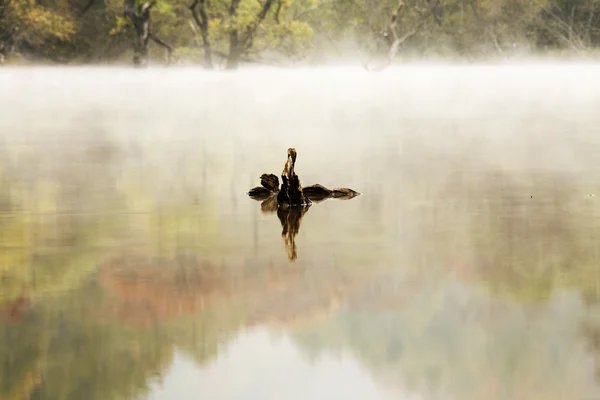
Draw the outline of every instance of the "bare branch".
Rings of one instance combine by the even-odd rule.
[[[189,25],[194,35],[194,39],[199,47],[203,44],[201,42],[198,38],[198,34],[199,35],[195,25],[193,24],[195,23],[190,20],[188,21]]]
[[[424,24],[426,19],[426,10],[420,10],[415,8],[420,15],[420,18],[416,25],[409,31],[399,38],[397,28],[400,12],[405,5],[403,0],[399,0],[398,5],[392,14],[390,21],[389,30],[391,32],[393,39],[391,42],[388,54],[388,58],[383,66],[377,69],[380,70],[390,66],[397,53],[400,45],[408,39],[416,34]],[[370,61],[367,61],[365,65],[365,69],[372,70],[369,66]],[[383,35],[388,41],[390,43],[389,35],[385,34]]]
[[[261,11],[258,15],[258,18],[256,24],[255,22],[255,26],[258,26],[265,18],[272,5],[274,0],[266,0]]]
[[[585,43],[581,37],[573,32],[571,25],[570,25],[557,15],[548,7],[543,7],[544,11],[554,19],[558,26],[555,28],[551,27],[548,23],[544,23],[547,29],[558,38],[565,42],[567,44],[573,49],[581,53],[586,47]],[[566,33],[561,32],[561,27]]]
[[[401,0],[399,0],[398,6],[397,7],[392,14],[389,28],[391,31],[393,35],[395,41],[398,40],[397,32],[396,31],[398,19],[398,15],[400,11],[404,6],[404,2]]]
[[[199,0],[194,0],[190,7],[189,7],[192,13],[194,20],[198,26],[198,27],[202,28],[203,27],[203,23],[199,18],[197,13],[196,8],[199,2]]]
[[[266,0],[261,10],[257,16],[256,21],[252,25],[248,26],[246,30],[246,34],[242,41],[245,50],[251,49],[254,36],[258,28],[265,18],[268,12],[273,4],[274,0]]]
[[[142,17],[147,16],[149,16],[149,13],[154,6],[156,5],[156,1],[154,0],[151,1],[143,4],[142,4],[140,8],[140,15],[141,13]]]
[[[421,21],[417,26],[403,36],[399,38],[396,39],[393,43],[390,49],[389,55],[390,61],[396,56],[399,46],[405,41],[409,38],[416,34],[424,22],[425,21]]]
[[[490,31],[489,30],[488,34],[492,39],[492,41],[496,49],[496,50],[500,56],[504,57],[504,53],[498,41],[497,35]]]
[[[591,43],[591,37],[592,25],[595,17],[597,4],[596,2],[593,2],[589,10],[588,18],[585,32],[586,40],[588,44]]]
[[[149,33],[149,38],[158,44],[166,49],[168,54],[168,58],[167,59],[169,65],[170,63],[173,50],[173,48],[152,33]]]

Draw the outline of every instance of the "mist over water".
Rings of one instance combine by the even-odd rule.
[[[594,64],[406,65],[371,73],[359,66],[284,70],[261,68],[219,73],[180,68],[137,70],[114,68],[4,68],[0,70],[0,301],[0,398],[153,398],[265,399],[270,398],[472,399],[590,399],[599,397],[600,289],[598,239],[600,235],[600,77],[596,63]],[[311,206],[303,216],[295,241],[297,259],[290,263],[281,220],[246,195],[264,173],[281,174],[289,146],[297,149],[296,171],[302,184],[352,188],[363,194],[351,200],[329,200]]]

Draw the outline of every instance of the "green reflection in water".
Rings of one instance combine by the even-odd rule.
[[[244,193],[256,178],[247,171],[265,172],[272,156],[274,168],[280,168],[279,150],[296,138],[283,129],[274,140],[229,138],[213,133],[210,153],[193,139],[177,147],[177,140],[154,143],[139,154],[106,144],[101,132],[94,132],[95,144],[73,144],[73,149],[9,149],[3,157],[0,197],[0,319],[1,398],[132,398],[148,394],[151,382],[165,376],[177,349],[189,355],[199,365],[207,365],[222,355],[222,349],[241,331],[257,325],[291,335],[306,354],[315,357],[324,352],[352,352],[384,386],[403,385],[426,398],[501,399],[598,398],[596,363],[600,347],[597,201],[587,196],[589,188],[598,187],[597,173],[539,172],[506,162],[507,149],[492,163],[498,143],[477,143],[479,155],[458,135],[443,141],[444,129],[421,139],[406,133],[398,140],[393,124],[408,126],[425,136],[436,123],[389,120],[390,137],[365,142],[363,129],[344,118],[344,129],[332,129],[331,138],[351,149],[356,158],[352,172],[341,171],[346,152],[329,153],[322,145],[314,151],[313,171],[306,162],[307,182],[339,183],[365,193],[351,202],[320,204],[304,216],[295,241],[297,260],[290,265],[278,219],[264,214]],[[226,146],[233,140],[247,140],[246,160]],[[197,155],[211,153],[210,168]],[[210,120],[218,131],[220,121]]]
[[[440,189],[428,204],[419,204],[420,185],[405,190],[413,195],[398,207],[395,216],[404,219],[399,235],[407,240],[400,250],[377,251],[380,241],[368,236],[363,244],[373,251],[368,259],[355,257],[351,250],[329,258],[306,251],[291,265],[279,239],[281,226],[275,221],[270,232],[278,259],[223,254],[237,238],[223,229],[210,202],[190,203],[170,199],[166,205],[156,199],[161,196],[121,179],[100,197],[90,196],[89,202],[120,204],[127,213],[76,213],[57,190],[48,190],[43,216],[13,205],[26,204],[9,185],[4,185],[4,240],[2,295],[5,322],[0,330],[3,362],[2,398],[132,398],[147,395],[151,382],[163,378],[178,348],[201,366],[219,357],[220,349],[242,330],[259,325],[291,334],[305,353],[315,357],[323,352],[350,351],[385,385],[401,385],[430,399],[450,395],[460,398],[583,398],[596,393],[594,371],[598,326],[594,318],[597,302],[595,236],[598,226],[589,216],[596,208],[575,195],[561,195],[568,182],[558,177],[554,185],[538,187],[539,201],[502,196],[526,190],[508,179],[485,175],[469,176]],[[318,217],[311,229],[309,214],[303,226],[305,248],[319,248]],[[350,244],[374,226],[365,226],[363,231],[352,226]],[[476,188],[479,200],[465,199],[464,192]],[[426,247],[416,245],[417,241],[426,241]]]
[[[422,186],[404,187],[413,197],[386,213],[404,219],[399,235],[407,240],[400,250],[376,251],[379,240],[365,238],[371,252],[368,265],[350,251],[329,258],[306,251],[291,265],[279,239],[281,225],[275,220],[271,231],[278,260],[223,254],[237,239],[220,224],[211,202],[160,201],[161,194],[124,179],[122,174],[114,181],[94,183],[105,186],[101,198],[92,193],[86,201],[119,205],[127,212],[94,214],[73,209],[59,182],[42,184],[47,194],[34,186],[20,192],[4,184],[4,253],[2,294],[5,323],[0,330],[3,367],[2,398],[132,398],[147,395],[150,383],[165,376],[176,348],[190,355],[200,366],[219,357],[219,349],[243,329],[259,325],[292,334],[299,346],[312,357],[327,351],[351,351],[386,386],[401,383],[410,390],[432,398],[449,394],[461,398],[585,398],[596,390],[589,347],[596,332],[592,311],[597,305],[595,236],[598,226],[590,216],[596,207],[574,195],[563,196],[569,180],[553,177],[537,188],[536,199],[513,197],[528,186],[494,174],[461,176],[436,192],[425,205],[419,203]],[[303,223],[304,243],[309,248],[324,240],[307,215]],[[356,246],[363,231],[354,226],[348,241]],[[25,193],[39,201],[34,208]]]

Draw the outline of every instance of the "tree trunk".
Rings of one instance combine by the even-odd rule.
[[[200,29],[203,43],[204,55],[204,61],[205,67],[211,69],[213,68],[212,53],[208,33],[208,17],[206,13],[205,6],[206,0],[194,0],[193,4],[190,7],[194,20]],[[197,6],[200,5],[199,14],[197,11]]]
[[[4,16],[5,8],[6,7],[5,0],[0,0],[0,64],[4,64],[7,51],[7,45],[5,44],[4,37],[5,35],[1,27],[1,23]]]
[[[172,47],[160,39],[151,32],[150,19],[150,11],[156,4],[155,0],[145,3],[136,11],[136,0],[124,0],[124,14],[132,23],[135,29],[136,37],[134,40],[134,52],[133,63],[135,67],[146,67],[148,63],[148,45],[150,38],[156,43],[167,49],[168,53],[168,62],[170,63],[172,51]]]
[[[241,44],[239,38],[239,34],[237,28],[232,28],[229,34],[229,53],[227,59],[227,64],[226,68],[229,70],[236,69],[239,65],[239,59],[242,53],[241,48]],[[229,15],[232,20],[237,11],[239,4],[241,0],[231,0],[229,11]]]
[[[253,39],[258,27],[263,21],[274,3],[274,0],[266,0],[257,16],[255,22],[246,26],[243,32],[241,32],[236,28],[232,29],[230,33],[230,49],[227,61],[227,69],[231,70],[235,69],[239,66],[239,62],[243,54],[252,47]],[[231,19],[236,13],[240,0],[232,0],[229,12]]]
[[[230,48],[229,53],[227,59],[226,69],[230,70],[234,70],[238,68],[240,59],[242,53],[241,46],[239,42],[239,38],[237,30],[233,30],[235,31],[230,32]]]

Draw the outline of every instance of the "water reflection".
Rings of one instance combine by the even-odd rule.
[[[219,82],[161,76],[185,101],[177,101],[136,74],[116,84],[82,83],[64,71],[53,77],[65,88],[60,109],[54,95],[43,96],[43,82],[16,73],[3,82],[0,103],[13,112],[0,114],[3,139],[0,155],[0,396],[4,399],[221,398],[353,398],[478,399],[590,399],[599,397],[600,313],[598,196],[600,144],[596,132],[600,86],[583,72],[555,73],[552,78],[588,100],[585,108],[572,108],[573,98],[557,94],[526,74],[474,71],[494,75],[493,96],[483,96],[471,82],[472,70],[450,82],[446,69],[420,78],[359,78],[351,86],[330,74],[318,84],[293,80],[282,86],[275,75],[260,75],[260,84],[275,93],[256,100],[252,80]],[[332,186],[340,182],[368,193],[351,201],[325,201],[307,208],[279,208],[274,198],[261,200],[260,209],[243,191],[263,171],[280,167],[279,150],[292,142],[314,159],[303,166],[302,179]],[[436,109],[430,92],[421,94],[423,82],[434,82],[439,98],[452,97],[449,108]],[[10,104],[23,91],[39,94],[24,111]],[[136,84],[149,90],[148,97],[120,100],[102,93],[140,93]],[[472,119],[473,94],[477,94],[483,119]],[[203,107],[201,140],[197,130],[198,104]],[[501,90],[516,80],[521,86],[511,88],[519,95]],[[438,118],[418,118],[420,107]],[[322,142],[335,143],[340,151],[325,150]],[[104,73],[107,82],[123,71]],[[90,84],[100,96],[89,99]],[[295,240],[300,237],[303,250],[299,256]],[[288,252],[281,251],[280,228]],[[240,119],[223,119],[224,110]],[[275,107],[299,101],[298,107]]]
[[[297,257],[295,238],[300,228],[301,219],[308,210],[309,206],[300,206],[298,207],[291,207],[286,210],[282,209],[277,209],[277,215],[283,228],[282,233],[287,251],[289,260],[295,260]]]
[[[282,234],[287,252],[289,261],[293,261],[297,259],[297,252],[295,238],[299,231],[302,218],[309,210],[312,205],[307,205],[287,207],[279,207],[276,196],[271,196],[264,200],[260,197],[254,199],[258,201],[262,200],[261,205],[261,212],[269,214],[276,213],[280,221],[282,228]],[[320,202],[325,200],[330,197],[319,195],[313,196],[307,196],[311,201]],[[337,198],[348,199],[355,197],[354,195],[351,197],[341,195]]]
[[[261,210],[265,213],[276,213],[280,221],[282,228],[282,237],[283,237],[289,260],[293,261],[297,259],[297,254],[295,238],[299,231],[302,218],[310,208],[310,205],[289,207],[279,207],[276,196],[272,196],[261,202]]]
[[[283,186],[279,189],[279,180],[275,174],[261,174],[261,186],[251,189],[249,193],[250,198],[261,202],[261,209],[263,213],[277,213],[283,229],[282,234],[287,251],[289,261],[297,260],[297,254],[295,238],[299,231],[302,217],[306,214],[313,202],[321,202],[333,198],[348,200],[361,194],[349,188],[338,188],[331,190],[319,184],[312,185],[302,188],[298,177],[294,172],[294,167],[296,159],[296,150],[291,147],[288,151],[288,159],[282,173]],[[288,203],[292,198],[296,198],[292,205]],[[280,204],[282,200],[287,202]],[[292,190],[288,190],[289,186]]]

